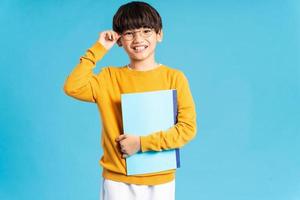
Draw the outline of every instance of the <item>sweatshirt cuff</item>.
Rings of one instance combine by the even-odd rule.
[[[144,152],[151,150],[147,144],[149,144],[150,140],[149,142],[149,137],[145,136],[140,136],[141,147],[141,151]]]
[[[88,49],[94,54],[95,63],[96,62],[97,62],[106,54],[108,50],[99,42],[97,41],[93,46]]]

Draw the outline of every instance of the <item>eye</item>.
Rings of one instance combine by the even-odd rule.
[[[142,31],[145,33],[149,33],[153,30],[150,29],[146,29]]]
[[[133,32],[125,32],[124,34],[125,36],[129,36],[133,35]]]

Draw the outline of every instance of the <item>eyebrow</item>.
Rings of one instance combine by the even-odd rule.
[[[124,30],[124,34],[126,32],[134,32],[140,30],[138,29],[130,29],[125,31]],[[144,27],[146,28],[139,28],[143,30],[151,29],[153,28]]]

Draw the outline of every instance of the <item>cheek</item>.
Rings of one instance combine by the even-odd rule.
[[[130,52],[131,50],[130,46],[128,45],[123,45],[123,47],[126,52]]]
[[[128,42],[124,41],[121,42],[122,45],[125,50],[129,50],[130,48],[130,44]]]
[[[156,46],[156,42],[151,42],[150,46],[148,48],[152,50],[153,48],[154,50]]]

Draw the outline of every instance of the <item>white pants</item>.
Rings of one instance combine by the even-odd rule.
[[[175,178],[173,181],[163,184],[150,186],[148,185],[139,185],[113,181],[103,178],[102,187],[101,189],[100,200],[175,200]]]

